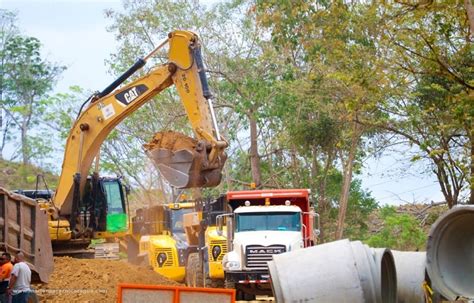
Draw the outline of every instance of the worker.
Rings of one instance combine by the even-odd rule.
[[[23,252],[18,252],[15,257],[15,263],[12,270],[9,284],[8,289],[9,294],[12,296],[12,303],[27,303],[31,292],[31,287],[30,289],[31,281],[31,271],[29,267],[25,262],[25,258]]]
[[[7,292],[8,284],[9,286],[10,277],[13,266],[11,262],[11,256],[10,254],[5,252],[0,257],[0,303],[8,303],[9,301],[9,296]]]

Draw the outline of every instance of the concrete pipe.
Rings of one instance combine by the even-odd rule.
[[[273,261],[268,262],[274,295],[277,302],[316,302],[320,303],[329,302],[373,303],[396,303],[396,274],[392,256],[388,250],[373,250],[358,241],[341,240],[273,256]]]
[[[397,276],[397,285],[398,303],[424,303],[424,293],[422,287],[422,285],[425,279],[425,272],[426,252],[410,252],[396,251],[392,250],[391,252],[393,256],[395,264]]]
[[[474,210],[474,205],[465,205],[463,206],[456,206],[441,216],[432,226],[429,235],[427,245],[427,256],[426,269],[434,291],[449,300],[455,300],[459,298],[463,298],[469,300],[474,300]]]

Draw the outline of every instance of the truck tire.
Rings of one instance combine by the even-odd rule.
[[[188,257],[186,269],[186,278],[185,276],[186,285],[190,287],[203,287],[204,285],[202,268],[198,253],[191,253]]]
[[[224,282],[226,290],[227,289],[235,289],[236,291],[236,300],[240,300],[239,301],[243,300],[247,301],[248,300],[254,300],[256,296],[245,293],[242,289],[236,288],[236,286],[235,282],[226,281]]]
[[[235,282],[231,282],[226,280],[225,282],[224,280],[224,288],[229,289],[235,289]]]
[[[253,294],[243,293],[243,300],[250,301],[252,301],[256,299],[256,295]]]
[[[220,279],[212,279],[208,277],[206,277],[206,283],[205,287],[216,288],[224,288],[224,280]]]

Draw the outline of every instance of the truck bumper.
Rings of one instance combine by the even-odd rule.
[[[260,270],[262,271],[239,271],[225,272],[225,280],[231,282],[242,284],[259,284],[270,283],[270,276],[268,271]]]

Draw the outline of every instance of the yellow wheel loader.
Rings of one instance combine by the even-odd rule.
[[[129,262],[140,265],[151,266],[158,273],[170,279],[180,282],[184,281],[185,273],[185,264],[188,245],[185,240],[183,224],[183,216],[188,213],[194,211],[195,202],[185,200],[178,202],[165,204],[137,210],[136,216],[132,218],[131,229],[131,234],[127,242],[127,247]]]

